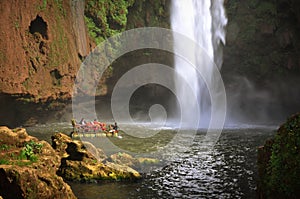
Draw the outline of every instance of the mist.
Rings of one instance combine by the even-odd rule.
[[[231,76],[231,83],[226,83],[226,88],[228,103],[227,116],[226,125],[254,124],[259,125],[277,125],[284,121],[288,116],[296,112],[300,107],[300,89],[296,86],[300,84],[299,78],[295,77],[283,80],[278,80],[268,81],[265,83],[256,84],[247,77],[237,76]]]

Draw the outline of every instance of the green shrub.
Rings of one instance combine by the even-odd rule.
[[[6,151],[10,149],[10,146],[6,145],[7,144],[4,144],[0,145],[0,151]]]
[[[126,1],[128,0],[121,0],[117,1],[113,0],[89,0],[86,2],[85,15],[85,19],[90,37],[93,39],[96,44],[98,44],[107,38],[121,32],[125,30],[127,23],[128,7],[132,6],[135,0]]]
[[[6,159],[0,159],[0,165],[5,165],[10,164],[10,161]]]
[[[37,143],[31,140],[31,141],[25,144],[25,148],[21,150],[21,152],[19,156],[19,159],[22,160],[26,159],[31,161],[32,162],[36,162],[38,158],[36,154],[41,152],[42,146],[44,146],[40,143]]]

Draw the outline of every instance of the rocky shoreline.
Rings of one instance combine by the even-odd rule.
[[[87,142],[82,142],[78,140],[73,140],[68,136],[62,133],[56,133],[51,137],[52,141],[52,147],[48,142],[39,140],[35,137],[28,135],[24,128],[10,129],[4,126],[0,128],[0,197],[7,198],[76,198],[71,188],[65,181],[76,181],[83,182],[127,180],[132,181],[141,179],[141,174],[133,168],[137,168],[145,159],[136,159],[129,155],[124,153],[113,154],[108,158],[102,150]]]

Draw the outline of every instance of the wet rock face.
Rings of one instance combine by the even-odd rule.
[[[280,0],[273,1],[263,0],[262,1],[252,0],[239,1],[235,0],[226,0],[225,4],[228,21],[226,36],[226,45],[224,49],[224,63],[223,72],[236,73],[237,75],[246,76],[255,81],[261,81],[279,76],[279,78],[283,78],[283,73],[290,75],[299,71],[300,65],[299,58],[299,34],[300,20],[298,11],[300,7],[299,1],[294,0],[290,1]]]
[[[11,130],[6,127],[0,127],[0,195],[5,198],[76,198],[71,189],[63,180],[62,178],[56,175],[58,169],[60,164],[60,158],[50,144],[45,141],[40,141],[36,138],[28,135],[25,129],[17,129]]]
[[[56,133],[52,138],[52,145],[55,150],[59,153],[62,158],[60,167],[58,171],[59,175],[68,180],[77,181],[91,182],[97,180],[135,180],[141,178],[140,174],[135,170],[128,166],[114,163],[106,161],[107,157],[102,150],[97,148],[90,143],[86,142],[82,142],[78,140],[73,140],[69,137],[61,133]]]

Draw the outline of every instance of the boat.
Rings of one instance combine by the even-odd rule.
[[[118,133],[102,132],[82,132],[84,133],[80,132],[72,132],[71,135],[72,138],[81,138],[85,137],[85,138],[102,137],[113,137],[122,138]]]
[[[104,124],[106,123],[100,122],[99,122],[95,120],[91,122],[85,122],[84,123],[83,118],[78,124],[75,119],[72,119],[71,121],[73,128],[73,132],[69,135],[73,138],[80,138],[85,137],[89,138],[98,137],[114,137],[121,138],[123,137],[119,136],[119,132],[118,128],[117,123],[109,125]]]

